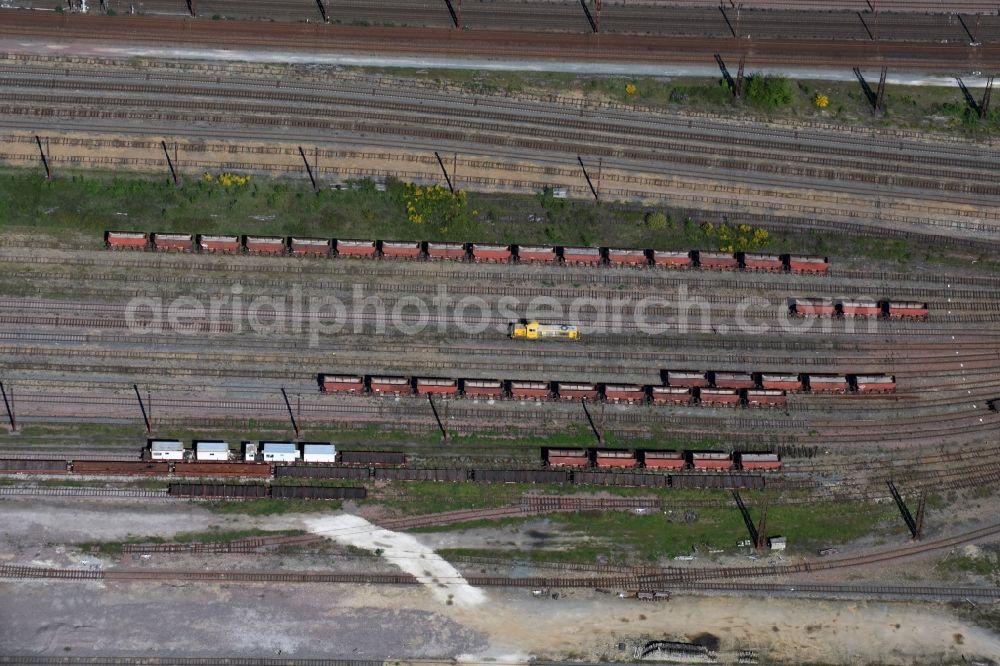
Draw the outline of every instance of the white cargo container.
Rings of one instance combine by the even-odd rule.
[[[184,447],[183,442],[176,440],[150,440],[151,459],[156,460],[183,460],[184,456]]]
[[[300,453],[297,444],[293,442],[263,442],[263,460],[266,462],[294,462],[300,458]]]
[[[210,441],[195,441],[196,460],[201,461],[229,461],[229,446],[228,442],[216,440]]]
[[[334,445],[325,443],[317,443],[313,444],[303,444],[303,458],[304,462],[336,462],[336,450]]]

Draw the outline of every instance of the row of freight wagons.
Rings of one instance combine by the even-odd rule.
[[[800,317],[825,317],[864,318],[883,317],[896,319],[911,318],[926,318],[929,313],[928,303],[918,302],[863,299],[855,300],[837,300],[822,298],[796,298],[789,301],[789,315]]]
[[[579,265],[654,266],[673,268],[701,268],[711,270],[739,270],[828,274],[829,262],[827,257],[699,251],[670,251],[600,247],[542,246],[444,242],[334,239],[265,236],[205,235],[108,231],[105,235],[106,246],[111,249],[149,249],[160,251],[219,253],[243,253],[269,255],[320,256],[469,261],[492,263],[559,263]]]
[[[394,452],[337,451],[335,445],[327,442],[264,442],[246,441],[241,443],[239,449],[234,450],[228,442],[216,440],[195,440],[189,450],[181,440],[150,439],[147,444],[150,460],[184,460],[230,462],[239,459],[246,463],[269,462],[339,463],[349,464],[401,465],[406,463],[405,454]]]
[[[755,452],[731,453],[716,451],[629,450],[591,449],[548,449],[543,452],[546,464],[553,467],[561,467],[636,468],[681,470],[688,469],[711,471],[739,469],[748,470],[777,471],[781,469],[781,456],[771,452]]]
[[[663,382],[667,387],[706,390],[716,389],[729,391],[746,389],[754,393],[754,389],[776,391],[826,393],[889,393],[896,391],[896,379],[894,375],[878,374],[863,375],[859,374],[833,374],[815,373],[785,374],[781,373],[698,371],[666,370],[661,373]]]

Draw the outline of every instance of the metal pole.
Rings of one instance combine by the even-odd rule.
[[[161,140],[161,145],[165,155],[172,177],[175,187],[180,187],[179,179],[172,161],[165,141]]]
[[[288,412],[295,434],[296,438],[301,437],[301,432],[297,423],[289,401],[284,387],[281,388],[281,393],[284,399]]]
[[[317,185],[312,169],[304,152],[302,147],[300,145],[298,149],[306,169],[312,185],[313,190],[317,192]]]
[[[0,382],[0,393],[2,393],[5,406],[11,427],[12,432],[16,431],[17,429],[16,421],[13,409],[13,388],[11,391],[11,396],[9,401],[3,382]]]
[[[50,167],[46,153],[46,152],[43,148],[40,138],[38,135],[35,136],[41,158],[46,174],[46,180],[51,181],[52,179]]]
[[[151,424],[147,412],[137,385],[138,384],[133,384],[133,388],[135,393],[141,410],[148,434],[152,433]]]
[[[602,434],[596,425],[587,407],[585,399],[581,399],[581,404],[589,424],[597,440],[598,444],[603,444],[604,442]]]
[[[452,181],[448,173],[444,163],[442,159],[436,150],[434,154],[438,161],[451,193],[454,194],[454,189]]]
[[[578,154],[578,161],[583,171],[584,176],[593,195],[596,201],[600,202],[598,193],[592,182],[590,177],[584,164],[581,157]]]
[[[442,433],[443,440],[446,444],[449,439],[449,434],[437,411],[436,406],[433,400],[432,394],[428,393],[427,396],[435,419]]]

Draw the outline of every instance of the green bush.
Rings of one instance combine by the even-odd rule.
[[[785,106],[792,102],[792,89],[789,80],[783,77],[769,76],[758,74],[752,74],[747,78],[745,96],[748,103],[759,108],[770,110]]]

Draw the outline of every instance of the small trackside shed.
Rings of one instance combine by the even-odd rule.
[[[605,398],[611,402],[625,402],[629,403],[644,402],[646,399],[646,391],[644,386],[635,384],[606,384],[604,390]]]
[[[295,442],[263,442],[262,450],[264,462],[294,462],[300,459],[300,454],[298,446]]]
[[[608,263],[613,266],[645,266],[649,264],[649,259],[645,250],[608,248],[607,253]]]
[[[687,269],[694,267],[694,262],[691,253],[682,251],[670,251],[652,250],[651,254],[654,265],[659,267]]]
[[[422,242],[416,241],[381,241],[381,250],[382,256],[386,258],[407,259],[415,259],[420,258],[423,254]]]
[[[558,382],[555,386],[559,399],[567,401],[579,400],[594,401],[599,399],[599,393],[598,388],[595,384],[585,383],[580,383]]]
[[[791,374],[760,373],[760,386],[765,389],[791,391],[795,392],[803,390],[803,385],[799,375]]]
[[[170,440],[154,439],[149,441],[149,447],[152,460],[184,460],[184,443],[178,440]]]
[[[728,453],[716,451],[700,451],[692,453],[692,465],[694,469],[703,470],[727,470],[733,467],[732,455]]]
[[[448,242],[427,242],[427,253],[428,259],[435,260],[453,260],[462,261],[466,259],[468,255],[467,247],[462,243]]]
[[[849,387],[849,383],[847,377],[842,375],[809,374],[809,388],[812,393],[846,393]]]
[[[198,235],[198,245],[201,252],[210,253],[240,253],[241,247],[239,236],[213,235]]]
[[[194,250],[194,240],[192,234],[159,233],[155,233],[152,237],[153,248],[157,251],[171,251],[190,252]]]
[[[503,382],[499,380],[481,380],[465,379],[461,381],[462,394],[468,397],[479,397],[499,399],[504,396]]]
[[[229,446],[228,442],[216,440],[203,440],[194,442],[197,461],[229,461]]]
[[[507,263],[511,261],[513,256],[510,246],[489,244],[469,244],[469,250],[474,260],[478,262],[489,263]]]
[[[686,467],[686,463],[683,452],[672,450],[646,450],[642,452],[644,467],[651,469],[682,469]]]
[[[105,240],[106,246],[110,249],[136,249],[140,250],[145,249],[148,245],[149,239],[147,234],[140,232],[108,231],[105,235]]]
[[[690,403],[692,396],[690,388],[678,387],[651,386],[651,399],[654,404],[659,404],[686,405]]]
[[[585,247],[562,247],[562,259],[566,264],[581,265],[590,265],[594,266],[602,264],[602,256],[599,248]]]
[[[735,255],[719,252],[711,252],[701,251],[698,253],[699,261],[699,266],[704,269],[713,270],[735,270],[739,268],[739,263]]]
[[[775,471],[781,469],[781,460],[778,454],[767,452],[762,452],[756,453],[752,452],[740,453],[740,465],[743,470],[766,470]]]
[[[354,240],[348,239],[342,240],[338,239],[336,242],[337,255],[341,257],[359,257],[372,258],[377,255],[377,247],[375,241],[365,240]]]
[[[285,253],[286,246],[284,237],[262,236],[250,236],[248,235],[244,237],[244,246],[247,252],[251,254],[270,255],[281,255]]]
[[[704,388],[699,391],[700,404],[707,406],[736,406],[740,404],[741,400],[740,391],[736,389],[712,389]]]
[[[554,263],[558,261],[558,256],[554,247],[536,246],[517,246],[517,257],[520,262],[525,263]]]
[[[588,466],[589,462],[588,452],[584,449],[548,449],[546,458],[549,466],[578,466],[583,467]]]
[[[292,255],[299,256],[319,256],[324,257],[329,256],[331,249],[331,241],[327,239],[311,238],[300,238],[292,237],[290,240],[290,251]]]
[[[789,270],[794,273],[823,274],[827,274],[829,270],[829,260],[825,257],[802,255],[787,255],[787,262]]]
[[[692,371],[667,371],[666,375],[667,379],[667,385],[672,387],[695,388],[709,386],[709,382],[704,373]]]
[[[458,381],[454,379],[438,378],[416,378],[415,382],[416,392],[419,395],[427,395],[431,394],[442,395],[458,395]]]
[[[595,453],[595,465],[600,468],[631,468],[636,466],[638,461],[635,453],[631,451],[611,450],[597,450]]]
[[[305,443],[302,445],[303,449],[303,461],[308,463],[311,462],[336,462],[337,455],[335,446],[329,443],[318,442],[316,443]]]
[[[407,378],[403,377],[387,376],[371,376],[370,383],[371,392],[377,395],[396,395],[409,394],[411,390],[410,384]]]
[[[339,393],[359,394],[364,392],[364,382],[362,376],[337,375],[323,374],[320,383],[322,392]]]
[[[749,389],[746,393],[747,405],[750,407],[783,407],[787,405],[787,399],[785,390],[763,389]]]
[[[738,389],[747,388],[752,388],[756,385],[750,373],[734,372],[714,372],[710,374],[713,384],[717,388]]]

